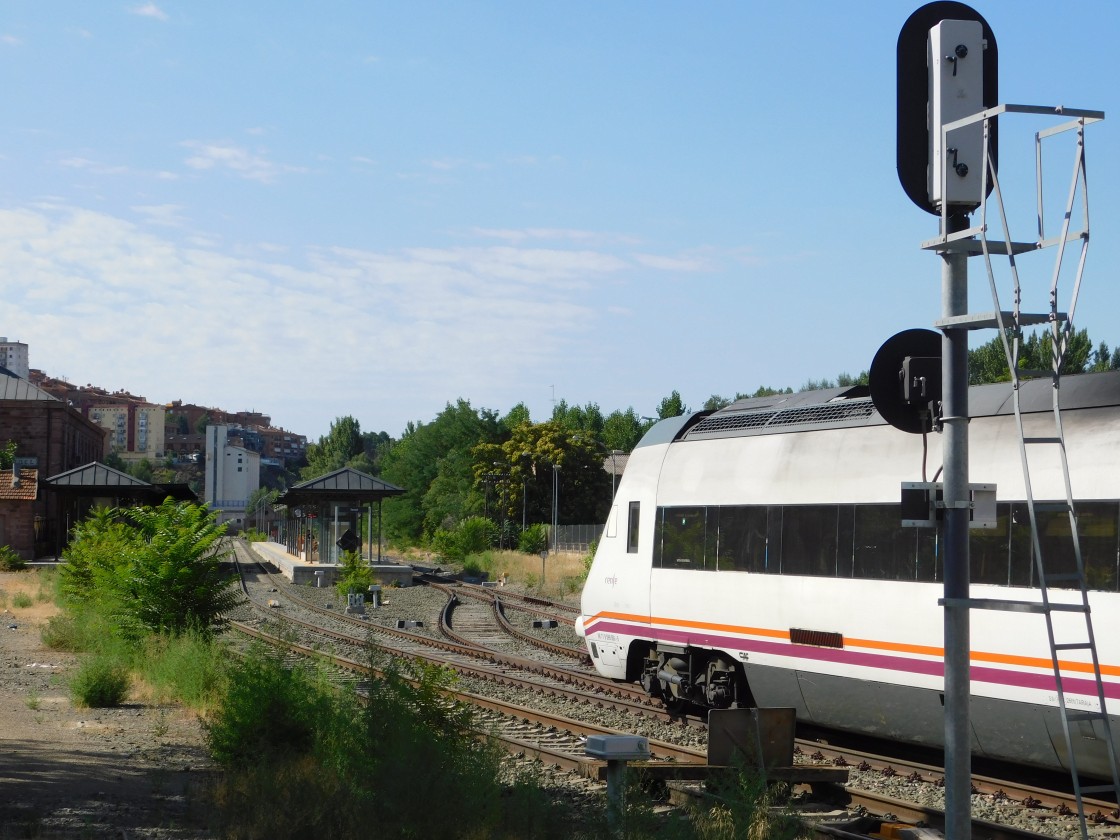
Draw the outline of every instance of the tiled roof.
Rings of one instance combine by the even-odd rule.
[[[19,470],[19,484],[13,484],[13,472],[9,470],[0,470],[0,501],[33,501],[37,499],[38,475],[38,470],[33,468],[24,468]]]

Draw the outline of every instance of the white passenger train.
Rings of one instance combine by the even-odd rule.
[[[587,579],[577,626],[601,675],[638,682],[676,709],[757,705],[796,707],[799,719],[830,727],[934,746],[943,745],[943,562],[938,529],[901,527],[900,485],[923,479],[923,437],[899,431],[883,422],[863,388],[843,388],[737,401],[726,408],[660,421],[631,454]],[[1062,415],[1097,647],[1114,738],[1120,726],[1120,371],[1062,378]],[[1020,612],[971,610],[971,713],[974,754],[1043,766],[1066,766],[1067,757],[1044,616]],[[997,527],[971,531],[971,597],[1039,601],[1010,384],[970,388],[970,482],[997,485]],[[1047,575],[1075,565],[1067,513],[1038,513]],[[1060,655],[1068,707],[1098,708],[1089,656],[1077,652]],[[1053,434],[1051,384],[1039,381],[1026,384],[1020,396],[1028,434]],[[1071,724],[1079,771],[1109,777],[1107,749],[1087,721]],[[1032,481],[1036,501],[1066,499],[1060,463],[1033,462]],[[928,436],[929,473],[941,463],[940,437]],[[1079,600],[1080,594],[1049,589],[1052,600]]]

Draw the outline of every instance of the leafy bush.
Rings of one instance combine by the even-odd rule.
[[[120,661],[110,656],[98,655],[84,661],[70,681],[70,691],[76,705],[98,708],[103,708],[119,706],[128,694],[131,682],[128,670]]]
[[[457,562],[462,559],[463,555],[454,531],[442,528],[438,528],[433,534],[430,541],[433,551],[441,557],[448,561]]]
[[[531,554],[538,554],[547,548],[547,527],[540,523],[527,526],[520,535],[518,547],[521,552]]]
[[[9,546],[4,545],[0,547],[0,571],[17,571],[25,569],[27,565],[25,560]]]
[[[489,518],[475,516],[465,519],[451,529],[441,528],[434,533],[431,542],[433,549],[449,562],[461,562],[469,555],[484,552],[496,544],[499,534],[499,529]]]
[[[456,530],[461,550],[464,555],[475,554],[485,551],[496,544],[500,531],[493,521],[485,517],[475,516],[464,519],[457,527]]]
[[[134,640],[149,632],[180,633],[192,628],[207,633],[221,620],[221,615],[236,604],[239,598],[222,574],[221,561],[226,552],[219,543],[226,530],[206,507],[188,503],[178,503],[169,498],[159,506],[142,506],[116,510],[98,509],[75,529],[60,583],[61,594],[71,603],[93,603],[110,618],[118,634]]]
[[[337,583],[337,590],[341,598],[345,598],[350,592],[360,592],[364,594],[373,582],[373,571],[357,551],[348,551],[343,553],[340,562],[340,571]]]
[[[326,717],[331,707],[329,688],[317,680],[307,667],[287,668],[279,652],[257,648],[246,658],[232,667],[227,689],[212,720],[207,725],[207,737],[213,757],[226,768],[247,768],[259,763],[265,764],[294,759],[311,754],[320,727],[327,726]]]

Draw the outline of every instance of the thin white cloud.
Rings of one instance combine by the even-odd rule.
[[[129,173],[128,166],[108,164],[78,156],[73,156],[58,160],[59,165],[68,168],[84,170],[99,175],[119,175]]]
[[[181,213],[182,207],[176,204],[165,204],[161,205],[138,205],[130,208],[150,224],[158,226],[180,228],[185,227],[185,220]]]
[[[274,163],[261,152],[254,152],[239,146],[227,143],[206,143],[201,141],[189,140],[180,144],[194,152],[184,161],[187,166],[197,171],[222,170],[228,171],[239,177],[265,184],[271,184],[283,173],[302,172],[307,170],[302,168]]]
[[[167,14],[153,2],[149,2],[131,9],[132,13],[139,16],[165,21],[169,19]]]
[[[15,36],[8,34],[0,35],[0,43],[2,43],[11,46],[19,46],[23,43],[21,39]]]
[[[633,257],[636,262],[646,267],[666,271],[688,273],[710,271],[714,266],[709,258],[694,256],[676,257],[648,254],[634,254]]]
[[[555,228],[527,228],[523,229],[479,228],[469,228],[469,234],[475,237],[500,240],[513,243],[520,243],[533,240],[542,240],[558,242],[576,242],[586,244],[611,245],[635,245],[640,242],[639,238],[626,235],[577,229]]]
[[[441,158],[428,160],[426,164],[432,169],[443,172],[463,169],[484,170],[490,168],[490,164],[482,162],[474,161],[458,158],[445,157]]]
[[[277,422],[310,434],[324,433],[331,417],[382,411],[386,393],[411,416],[429,416],[457,394],[488,402],[504,383],[524,380],[563,357],[570,365],[590,351],[583,336],[598,327],[597,286],[632,268],[628,262],[609,253],[583,248],[497,246],[379,251],[334,248],[287,254],[281,246],[258,242],[238,257],[204,239],[187,246],[155,233],[159,229],[82,209],[55,206],[0,211],[0,260],[6,276],[5,323],[17,325],[31,349],[32,365],[52,373],[63,369],[81,381],[128,388],[158,402],[181,398],[238,408],[268,404]],[[152,204],[133,207],[135,213],[157,226],[178,224],[182,207]]]

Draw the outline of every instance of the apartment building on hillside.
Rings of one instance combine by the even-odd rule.
[[[142,402],[126,401],[120,402],[108,399],[97,401],[86,409],[87,417],[109,431],[109,448],[126,461],[162,459],[165,455],[164,406]]]

